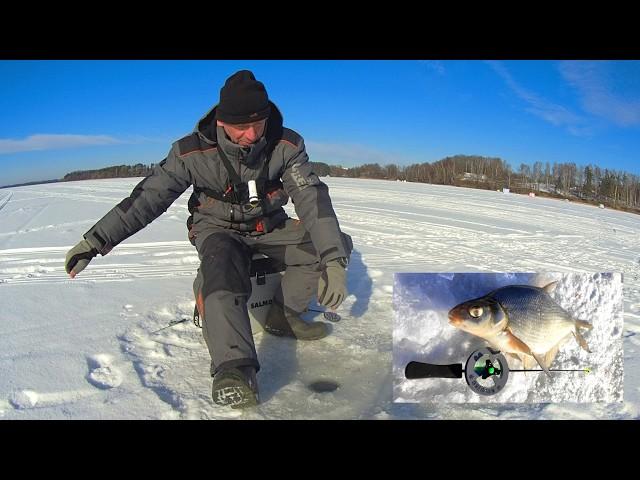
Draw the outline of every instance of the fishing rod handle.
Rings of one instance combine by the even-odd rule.
[[[433,378],[462,378],[462,364],[458,363],[454,364],[442,365],[432,364],[412,361],[405,367],[405,377],[408,379]]]

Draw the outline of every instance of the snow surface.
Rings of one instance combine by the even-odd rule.
[[[638,353],[640,338],[640,216],[556,200],[445,186],[355,179],[326,178],[342,229],[353,237],[355,247],[348,273],[349,296],[338,310],[344,320],[333,325],[332,335],[317,342],[297,342],[254,332],[262,369],[258,376],[263,404],[243,412],[213,405],[210,395],[209,358],[200,330],[188,321],[152,334],[171,322],[191,317],[194,305],[192,283],[198,263],[196,251],[186,239],[187,191],[161,217],[103,257],[97,258],[72,281],[64,271],[64,255],[100,217],[130,193],[140,179],[112,179],[49,184],[0,190],[0,419],[297,419],[554,418],[640,418],[640,383]],[[393,300],[395,272],[435,272],[449,275],[455,272],[535,272],[549,274],[619,272],[623,274],[624,398],[610,403],[394,403]],[[318,380],[339,383],[333,392],[315,393],[307,387]],[[564,288],[585,294],[578,274]],[[573,313],[587,321],[588,303],[578,303]],[[573,347],[563,354],[567,360],[581,353]],[[470,338],[466,333],[453,331],[462,342]]]

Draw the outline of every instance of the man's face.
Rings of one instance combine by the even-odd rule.
[[[265,130],[267,119],[264,119],[256,122],[241,124],[230,124],[222,122],[218,120],[216,125],[223,127],[226,133],[233,143],[235,143],[244,147],[251,145],[261,138]]]

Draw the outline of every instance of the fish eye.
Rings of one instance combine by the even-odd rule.
[[[476,318],[480,317],[483,313],[483,308],[481,307],[475,306],[470,308],[469,308],[468,312],[471,317]]]

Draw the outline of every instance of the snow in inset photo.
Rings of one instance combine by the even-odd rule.
[[[393,375],[394,379],[393,400],[401,403],[450,402],[494,403],[621,402],[623,398],[623,283],[621,273],[396,273],[394,277]]]

